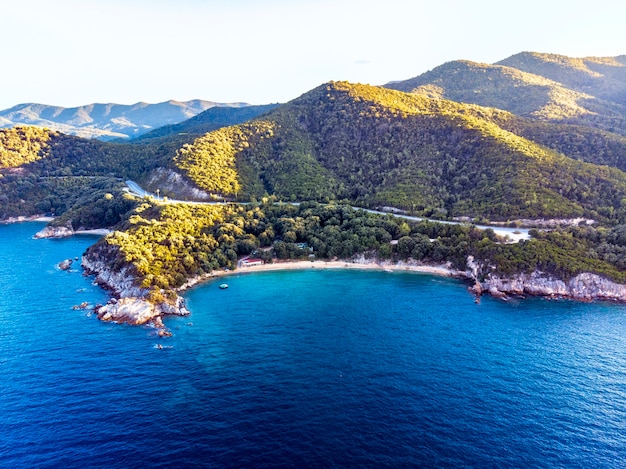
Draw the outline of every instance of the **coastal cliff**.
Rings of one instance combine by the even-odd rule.
[[[536,271],[530,274],[520,274],[507,278],[500,277],[492,274],[481,284],[482,290],[496,297],[503,297],[509,295],[519,296],[526,295],[540,296],[556,298],[568,298],[581,301],[601,300],[626,302],[626,285],[618,284],[595,274],[589,273],[582,273],[566,281],[552,277]]]
[[[159,330],[159,335],[171,335],[165,328],[162,321],[163,317],[169,315],[178,315],[182,316],[190,314],[182,297],[178,296],[171,302],[154,303],[147,299],[148,290],[138,287],[131,266],[124,266],[118,272],[111,268],[101,252],[89,251],[82,259],[82,265],[87,275],[95,275],[95,283],[112,292],[114,296],[106,305],[97,306],[95,312],[100,320],[109,321],[134,325],[151,324]]]

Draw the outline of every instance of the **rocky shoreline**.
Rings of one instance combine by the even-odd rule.
[[[229,274],[273,270],[298,269],[362,268],[392,271],[405,271],[422,272],[462,279],[473,283],[469,290],[477,296],[477,302],[484,293],[496,298],[505,299],[509,297],[535,296],[551,298],[565,298],[582,301],[602,300],[626,303],[626,285],[618,284],[592,273],[582,273],[571,279],[564,281],[537,271],[530,274],[520,274],[509,277],[503,277],[492,271],[483,279],[479,274],[485,267],[475,261],[471,255],[467,259],[467,267],[465,271],[452,269],[449,264],[433,266],[409,260],[395,263],[361,255],[349,260],[317,261],[296,261],[241,268],[234,271],[218,271],[199,277],[190,279],[181,287],[177,289],[173,300],[156,304],[148,300],[148,290],[138,286],[131,265],[125,265],[118,271],[113,270],[107,262],[107,254],[106,249],[102,251],[89,251],[82,259],[82,265],[87,275],[95,275],[95,283],[112,292],[112,298],[104,305],[96,306],[95,311],[99,320],[137,325],[146,324],[154,326],[162,336],[171,335],[163,323],[163,317],[171,315],[185,316],[190,313],[179,293],[202,282]]]
[[[44,215],[32,215],[30,216],[21,216],[11,217],[5,218],[0,220],[0,224],[10,224],[28,222],[49,222],[53,220],[53,217],[48,217]]]
[[[160,336],[167,336],[171,335],[163,323],[163,316],[174,315],[184,316],[189,314],[183,298],[179,296],[171,303],[164,302],[155,304],[146,299],[148,291],[135,285],[135,278],[130,271],[130,266],[126,266],[118,272],[114,272],[103,260],[83,256],[82,265],[86,274],[95,276],[95,283],[112,292],[113,296],[105,305],[96,305],[95,311],[99,320],[136,325],[150,325],[156,328]]]
[[[571,299],[579,301],[609,301],[626,303],[626,285],[618,284],[592,273],[582,273],[566,281],[549,276],[541,272],[536,271],[530,274],[521,274],[508,278],[504,278],[493,275],[480,284],[482,293],[487,293],[496,298],[505,298],[509,296],[537,296],[541,297]]]
[[[76,235],[91,235],[104,236],[112,231],[108,229],[84,229],[74,230],[71,226],[52,226],[48,225],[34,235],[34,238],[39,239],[53,239],[70,237]]]
[[[364,268],[392,271],[407,271],[428,273],[462,279],[475,283],[469,290],[479,299],[481,295],[488,294],[493,297],[503,299],[530,296],[569,299],[581,301],[609,301],[626,303],[626,285],[618,284],[592,273],[582,273],[567,281],[555,278],[538,271],[528,274],[521,274],[510,277],[502,277],[492,273],[485,280],[477,281],[480,268],[469,255],[466,271],[452,270],[449,265],[431,266],[409,261],[392,263],[360,256],[348,261],[299,261],[270,264],[256,268],[243,268],[230,272],[219,271],[196,278],[190,279],[175,292],[179,293],[200,283],[226,275],[232,274],[273,270],[297,269]],[[158,329],[160,335],[170,335],[163,323],[163,317],[170,315],[184,316],[190,314],[182,297],[177,294],[174,301],[155,304],[146,299],[148,291],[137,286],[129,265],[117,272],[113,271],[104,260],[92,255],[92,257],[83,256],[82,265],[86,273],[95,276],[95,283],[112,292],[114,297],[105,305],[98,305],[95,309],[98,319],[135,325],[148,324]]]
[[[580,301],[609,301],[626,303],[626,285],[619,284],[593,273],[581,273],[566,281],[546,274],[539,271],[535,271],[529,274],[523,273],[508,277],[502,277],[494,273],[488,274],[484,280],[480,281],[478,272],[484,267],[475,261],[471,255],[467,257],[467,277],[475,283],[470,289],[479,299],[481,295],[488,294],[496,298],[505,299],[511,296],[520,297],[531,296],[568,299]]]

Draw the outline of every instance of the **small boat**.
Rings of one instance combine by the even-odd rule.
[[[222,283],[224,284],[220,284],[219,287],[220,289],[224,289],[228,288],[228,284]]]

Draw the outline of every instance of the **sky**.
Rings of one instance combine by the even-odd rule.
[[[462,59],[491,64],[523,51],[549,52],[573,57],[626,55],[626,31],[622,26],[626,13],[626,3],[613,0],[526,0],[522,2],[483,0],[69,0],[0,0],[0,64],[0,111],[21,103],[39,103],[67,107],[96,103],[132,104],[140,101],[152,103],[174,100],[204,99],[209,101],[260,104],[286,102],[330,80],[341,80],[378,85],[414,77],[448,61]]]

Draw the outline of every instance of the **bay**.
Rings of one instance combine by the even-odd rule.
[[[626,307],[621,305],[533,299],[505,302],[485,298],[477,305],[459,281],[415,273],[313,270],[232,275],[227,290],[219,290],[217,283],[207,283],[185,293],[191,316],[166,320],[175,337],[161,339],[149,328],[100,323],[88,310],[73,310],[72,305],[104,303],[108,296],[77,268],[65,273],[55,266],[62,259],[79,257],[96,238],[78,237],[62,240],[32,240],[40,224],[0,225],[0,467],[619,467],[626,466]]]

